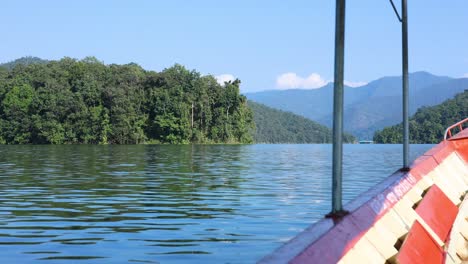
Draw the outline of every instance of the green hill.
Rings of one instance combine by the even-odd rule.
[[[443,133],[447,127],[467,117],[468,117],[468,90],[465,91],[455,96],[455,98],[447,100],[438,105],[429,107],[423,107],[417,110],[415,114],[410,119],[410,142],[419,144],[426,143],[439,143],[443,138]],[[374,141],[377,143],[402,143],[402,124],[387,127],[380,131],[377,131],[374,136]]]
[[[47,61],[37,57],[27,56],[25,57],[23,57],[10,62],[0,64],[0,67],[10,70],[17,66],[18,65],[24,65],[26,66],[32,64],[43,64],[49,62]]]
[[[311,120],[295,114],[271,108],[264,105],[252,101],[248,101],[248,105],[252,109],[254,119],[256,126],[256,130],[254,136],[254,141],[258,143],[330,143],[332,140],[332,133],[330,129]],[[345,136],[345,142],[354,142],[355,138],[347,133]]]

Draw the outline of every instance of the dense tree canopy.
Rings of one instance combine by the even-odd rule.
[[[443,138],[443,133],[447,127],[467,117],[468,117],[468,90],[466,90],[462,93],[456,95],[454,99],[450,99],[442,103],[442,104],[430,107],[421,107],[410,119],[410,143],[439,143]],[[402,125],[400,124],[394,126],[388,127],[376,132],[374,136],[374,141],[377,143],[402,143]]]
[[[159,72],[147,71],[136,64],[116,65],[106,65],[91,56],[82,60],[67,58],[56,61],[42,61],[38,63],[22,63],[4,68],[0,68],[0,143],[15,144],[58,144],[77,143],[100,144],[127,144],[151,142],[160,143],[251,143],[254,126],[252,112],[247,106],[246,98],[239,93],[239,80],[220,85],[213,76],[203,76],[198,72],[188,70],[179,64]]]

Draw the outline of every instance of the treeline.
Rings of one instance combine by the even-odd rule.
[[[256,103],[252,101],[248,101],[249,107],[253,110],[256,129],[254,136],[254,141],[258,143],[332,143],[332,133],[330,129],[311,120],[301,116],[288,112],[283,111],[268,107],[262,104]],[[346,134],[344,136],[344,141],[348,143],[354,143],[355,139],[352,135]]]
[[[0,144],[107,144],[162,143],[251,143],[254,126],[252,112],[247,106],[246,98],[239,93],[239,80],[220,85],[213,76],[203,76],[198,72],[188,70],[179,64],[159,72],[147,71],[136,64],[116,65],[105,65],[92,56],[81,60],[66,58],[56,61],[43,61],[36,63],[14,63],[0,69]]]
[[[450,99],[438,105],[430,107],[421,107],[410,119],[409,125],[410,131],[410,143],[417,144],[431,143],[433,144],[438,143],[443,139],[444,133],[446,128],[455,123],[468,117],[468,90],[466,90],[462,93],[456,95],[454,99]],[[389,127],[388,127],[376,132],[374,136],[374,141],[377,143],[402,143],[402,125],[401,124]]]

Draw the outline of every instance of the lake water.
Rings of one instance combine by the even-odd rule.
[[[135,146],[0,146],[0,263],[254,263],[330,211],[331,159],[331,145],[214,145],[172,146],[139,145]],[[344,145],[344,199],[348,201],[382,180],[401,166],[401,145]],[[425,152],[432,145],[411,145],[412,160]]]

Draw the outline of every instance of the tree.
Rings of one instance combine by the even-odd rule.
[[[46,61],[39,63],[19,63],[8,69],[0,68],[0,143],[14,144],[23,143],[46,144],[135,144],[149,142],[174,143],[184,144],[194,142],[199,143],[214,142],[247,143],[252,141],[250,128],[254,126],[251,114],[244,97],[239,94],[240,80],[220,86],[213,76],[206,76],[177,64],[160,72],[146,71],[134,63],[123,65],[106,65],[91,56],[81,60],[66,58],[57,61]]]

